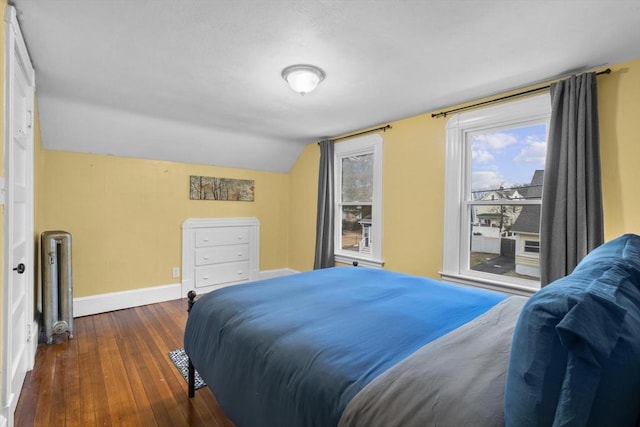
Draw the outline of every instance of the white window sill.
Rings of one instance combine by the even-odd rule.
[[[334,257],[336,263],[349,264],[353,264],[355,261],[359,265],[370,267],[381,268],[384,266],[384,261],[376,259],[358,256],[353,255],[335,254]]]
[[[511,283],[502,281],[479,278],[462,274],[439,272],[442,280],[454,283],[459,284],[487,289],[509,294],[513,295],[530,296],[535,293],[538,289],[529,286]]]

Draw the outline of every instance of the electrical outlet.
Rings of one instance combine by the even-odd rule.
[[[175,278],[179,278],[180,276],[180,268],[178,267],[173,267],[172,272],[172,277]]]

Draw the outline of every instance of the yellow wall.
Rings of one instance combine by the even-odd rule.
[[[289,254],[289,267],[298,271],[312,270],[314,262],[316,223],[318,167],[320,157],[319,148],[315,143],[307,146],[298,159],[289,173],[290,183],[290,202],[289,209],[290,213]]]
[[[386,268],[435,278],[442,265],[441,255],[443,234],[444,188],[444,121],[435,119],[421,115],[391,124],[393,128],[384,135],[384,210],[383,214],[384,226],[384,241],[383,256]]]
[[[260,269],[265,270],[287,267],[288,203],[288,175],[282,174],[169,162],[45,150],[40,153],[41,159],[38,197],[42,204],[36,223],[38,233],[47,230],[64,230],[72,233],[74,296],[78,297],[176,283],[181,280],[172,278],[172,267],[181,267],[181,224],[189,217],[257,217],[261,222]],[[202,175],[255,180],[255,202],[214,201],[189,201],[189,175]]]
[[[448,119],[434,119],[430,113],[390,123],[393,128],[382,135],[384,140],[383,214],[384,230],[383,256],[386,268],[437,278],[442,265],[443,216],[444,206],[445,128]],[[640,168],[637,164],[640,154],[640,58],[629,62],[612,66],[613,74],[598,77],[603,193],[605,217],[605,238],[608,240],[626,232],[640,233]],[[291,187],[291,211],[295,219],[290,238],[290,267],[297,270],[312,269],[315,226],[315,204],[319,149],[315,143],[307,147],[290,173]]]
[[[610,67],[613,71],[611,75],[598,77],[598,84],[603,194],[605,221],[605,236],[607,240],[629,232],[640,234],[640,168],[638,164],[640,157],[640,57],[639,59]]]

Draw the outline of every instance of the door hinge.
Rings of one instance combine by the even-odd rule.
[[[33,128],[33,121],[34,119],[32,110],[27,110],[28,118],[27,122],[27,126],[29,129]]]
[[[26,341],[28,342],[32,341],[33,337],[33,328],[32,324],[27,324],[26,327],[26,337],[27,337]]]

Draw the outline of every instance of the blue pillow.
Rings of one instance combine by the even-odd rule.
[[[627,269],[633,275],[640,280],[640,236],[633,234],[626,234],[604,244],[587,254],[574,270],[572,274],[577,272],[581,272],[585,270],[592,271],[600,269],[605,269],[611,264],[618,264],[623,268]]]
[[[505,421],[507,426],[635,426],[640,417],[640,236],[627,234],[609,242],[592,251],[576,268],[572,274],[556,281],[534,294],[524,306],[515,329],[505,389]]]

